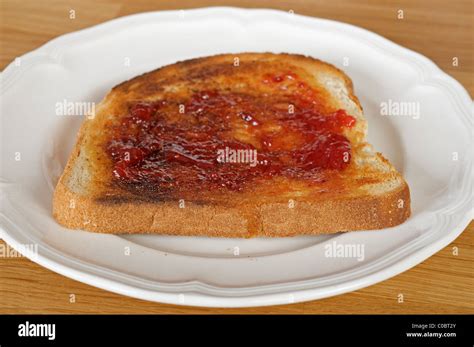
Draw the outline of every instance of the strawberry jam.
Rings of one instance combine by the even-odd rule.
[[[162,100],[151,102],[137,102],[130,104],[128,114],[109,127],[110,135],[105,147],[113,162],[113,177],[118,184],[157,195],[165,195],[171,191],[199,191],[205,189],[223,189],[241,192],[252,181],[279,176],[295,179],[316,180],[322,170],[343,170],[349,165],[351,157],[351,144],[342,131],[355,125],[355,119],[343,110],[326,110],[318,100],[318,91],[299,79],[295,73],[264,74],[260,81],[263,91],[249,93],[227,90],[196,90],[186,96],[169,96]]]

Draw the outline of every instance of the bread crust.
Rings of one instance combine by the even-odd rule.
[[[334,233],[344,231],[372,230],[390,227],[400,224],[410,216],[410,197],[409,188],[406,183],[387,194],[383,195],[324,201],[316,204],[295,201],[292,205],[282,203],[251,207],[247,209],[226,207],[217,205],[201,205],[190,203],[180,209],[180,201],[160,203],[122,203],[116,204],[100,203],[94,199],[71,192],[65,185],[60,182],[54,194],[53,215],[60,224],[71,229],[79,229],[102,233],[148,233],[172,235],[245,238],[256,237],[281,237],[301,235],[312,235]]]
[[[328,194],[326,199],[320,198],[313,201],[306,199],[295,199],[291,205],[283,201],[258,203],[251,201],[245,205],[204,204],[185,200],[183,205],[178,199],[152,202],[135,199],[119,199],[114,203],[103,201],[94,192],[83,194],[74,191],[69,187],[68,182],[81,151],[86,151],[84,144],[90,130],[96,126],[92,120],[85,120],[79,132],[76,144],[55,190],[53,200],[53,216],[62,225],[68,228],[104,233],[147,233],[189,236],[232,237],[282,237],[300,235],[311,235],[350,231],[379,229],[398,225],[410,216],[410,194],[408,186],[401,176],[392,168],[389,175],[399,178],[401,184],[391,191],[381,194],[361,196],[340,196]],[[113,88],[98,108],[112,108],[116,106],[110,96],[125,98],[155,91],[143,89],[156,84],[157,79],[174,78],[176,71],[184,67],[198,70],[201,64],[212,66],[236,56],[242,60],[283,58],[304,64],[318,64],[318,69],[329,71],[343,80],[350,98],[362,112],[360,103],[353,91],[352,81],[345,73],[331,65],[310,57],[292,54],[250,53],[239,53],[214,56],[189,60],[164,67],[136,77]],[[207,69],[204,74],[221,73]],[[380,160],[391,166],[383,157],[379,156]],[[366,131],[364,123],[361,132]]]

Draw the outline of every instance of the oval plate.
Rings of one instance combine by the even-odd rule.
[[[251,10],[231,8],[206,8],[194,10],[145,13],[121,18],[84,30],[59,37],[9,65],[2,74],[2,143],[0,236],[15,249],[27,244],[38,244],[37,252],[26,254],[34,261],[58,273],[103,289],[142,299],[175,304],[228,307],[272,305],[317,299],[352,291],[379,282],[413,267],[453,241],[464,229],[472,217],[472,161],[473,157],[471,99],[461,85],[444,73],[426,58],[370,32],[351,25],[272,10]],[[309,55],[331,63],[344,70],[352,79],[369,123],[369,141],[391,161],[409,183],[412,196],[412,217],[402,225],[378,231],[276,239],[223,239],[136,235],[104,235],[66,229],[56,224],[51,215],[52,192],[74,143],[82,117],[57,116],[58,105],[79,102],[99,102],[111,87],[138,74],[181,60],[223,53],[248,52],[285,52]],[[408,116],[381,116],[381,106],[410,103],[416,106]],[[339,249],[353,249],[351,254],[327,253]]]

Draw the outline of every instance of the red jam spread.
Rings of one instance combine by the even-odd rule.
[[[291,178],[318,179],[320,170],[342,170],[349,165],[351,154],[351,144],[343,134],[344,128],[351,128],[355,123],[355,119],[343,110],[325,112],[318,101],[318,92],[292,73],[264,74],[260,82],[264,91],[249,93],[224,90],[207,90],[195,91],[189,97],[170,98],[154,102],[137,102],[130,105],[129,114],[121,119],[119,123],[110,127],[111,135],[105,149],[113,161],[113,176],[118,183],[139,187],[144,186],[158,194],[176,190],[226,189],[236,191],[243,190],[251,181],[279,176]],[[236,163],[219,159],[219,153],[227,153],[225,159],[240,150],[244,153],[257,154],[253,163]],[[265,93],[265,88],[270,88],[270,92]]]

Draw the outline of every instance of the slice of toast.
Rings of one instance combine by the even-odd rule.
[[[352,82],[344,73],[331,65],[309,57],[291,54],[246,53],[220,55],[179,62],[136,77],[115,87],[96,108],[95,116],[85,120],[80,130],[76,145],[55,190],[53,201],[53,215],[58,222],[66,227],[106,233],[150,233],[180,235],[235,237],[277,237],[387,228],[401,223],[410,216],[410,196],[408,186],[403,178],[385,158],[366,143],[367,124],[360,103],[353,93]]]

